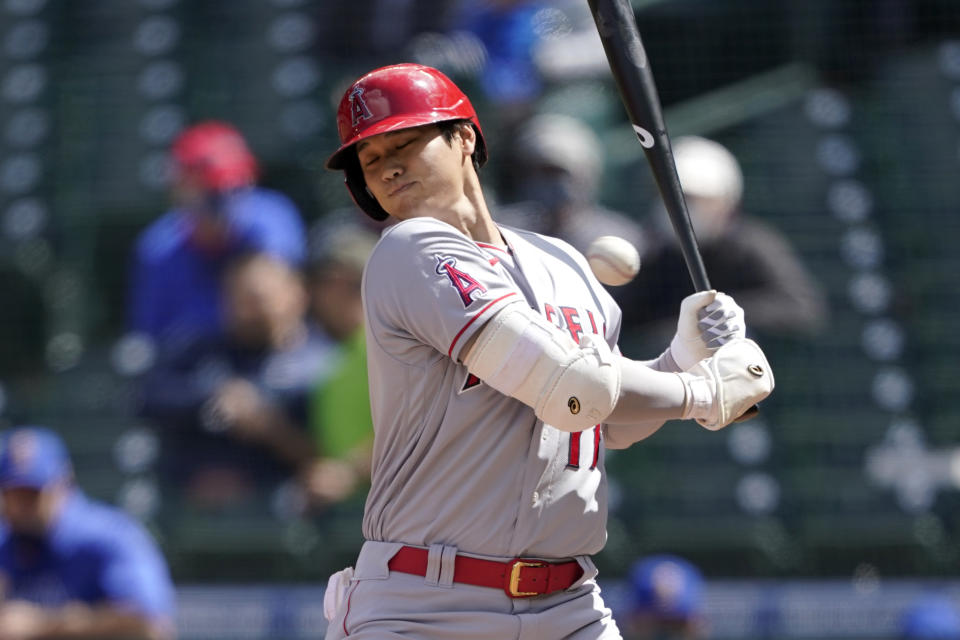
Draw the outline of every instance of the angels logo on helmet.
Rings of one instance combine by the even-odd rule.
[[[350,104],[350,111],[352,120],[352,124],[355,128],[361,120],[365,120],[373,117],[373,114],[367,105],[363,97],[364,88],[360,86],[355,86],[349,95],[348,99]]]

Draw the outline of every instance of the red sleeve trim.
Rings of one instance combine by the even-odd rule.
[[[498,251],[509,255],[509,250],[501,248],[502,247],[479,242],[474,243],[479,247],[487,249],[492,250]]]
[[[516,295],[516,292],[511,292],[500,297],[490,302],[481,309],[473,316],[467,322],[455,336],[448,350],[448,356],[452,358],[452,353],[458,341],[462,335],[473,322],[487,311],[491,307],[497,303],[511,296]]]

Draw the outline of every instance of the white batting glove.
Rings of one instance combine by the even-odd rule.
[[[682,301],[678,321],[677,331],[670,344],[670,351],[674,360],[682,370],[687,370],[698,362],[711,356],[719,347],[736,338],[744,338],[746,334],[744,311],[728,294],[711,290],[690,294]]]
[[[746,337],[745,313],[732,297],[722,292],[718,292],[712,302],[698,312],[698,327],[701,331],[701,339],[711,352],[734,339]]]
[[[329,622],[335,618],[346,597],[346,592],[353,577],[353,567],[348,567],[331,575],[328,580],[327,586],[323,598],[323,612],[325,619]]]
[[[751,339],[737,338],[718,348],[711,357],[697,363],[685,373],[678,373],[686,387],[686,401],[682,417],[696,419],[698,423],[710,430],[718,430],[733,422],[752,406],[769,395],[774,387],[774,376],[768,361],[759,346]]]

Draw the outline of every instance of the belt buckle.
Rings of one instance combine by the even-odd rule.
[[[509,581],[507,591],[508,595],[515,598],[525,598],[540,595],[540,592],[523,592],[519,591],[520,572],[523,567],[544,567],[548,564],[543,562],[519,560],[515,560],[512,564],[509,576]]]

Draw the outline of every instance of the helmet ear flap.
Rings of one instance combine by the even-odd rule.
[[[348,159],[344,168],[344,181],[356,205],[374,220],[379,221],[385,220],[390,216],[369,192],[358,161],[355,156]]]

